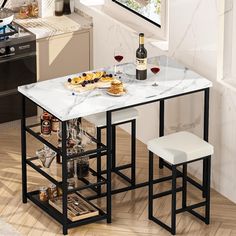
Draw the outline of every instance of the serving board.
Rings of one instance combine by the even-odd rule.
[[[67,206],[68,218],[72,221],[82,220],[83,219],[88,218],[99,215],[99,211],[89,203],[76,194],[74,193],[68,195],[68,202]],[[49,204],[61,213],[63,212],[62,209],[62,197],[59,197],[54,201],[49,200]]]

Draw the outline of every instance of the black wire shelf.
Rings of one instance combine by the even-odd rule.
[[[28,192],[27,194],[27,198],[49,215],[55,219],[58,223],[63,224],[63,214],[61,213],[52,206],[47,202],[43,202],[39,200],[39,192],[37,189],[36,191]],[[107,214],[101,209],[99,208],[94,204],[86,200],[81,194],[77,193],[76,192],[77,195],[87,202],[92,206],[98,210],[99,214],[99,215],[72,222],[70,219],[67,219],[67,227],[70,228],[76,227],[78,226],[96,222],[100,220],[104,220],[107,218]]]

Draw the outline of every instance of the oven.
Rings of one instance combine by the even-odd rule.
[[[15,44],[13,45],[9,44],[6,46],[0,48],[0,123],[16,120],[21,118],[21,97],[16,88],[21,85],[28,84],[36,82],[36,41],[34,41]],[[28,101],[26,110],[27,114],[27,117],[37,115],[37,107]]]

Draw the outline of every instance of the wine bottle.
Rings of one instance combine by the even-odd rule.
[[[139,35],[139,47],[136,51],[136,79],[139,80],[143,80],[147,79],[147,51],[144,46],[144,35],[145,34],[141,33]]]

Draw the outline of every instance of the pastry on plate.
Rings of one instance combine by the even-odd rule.
[[[123,83],[119,80],[115,79],[117,80],[115,80],[111,82],[111,86],[108,90],[109,93],[115,94],[119,94],[124,92],[124,88]]]

